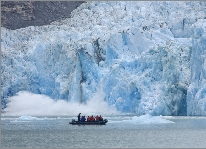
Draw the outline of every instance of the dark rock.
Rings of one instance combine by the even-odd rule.
[[[1,26],[6,27],[4,28],[15,30],[15,29],[24,28],[30,26],[40,26],[49,24],[52,22],[65,19],[70,17],[70,13],[80,5],[85,2],[81,1],[1,1]]]

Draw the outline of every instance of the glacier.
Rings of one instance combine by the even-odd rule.
[[[16,95],[21,91],[28,91],[37,94],[47,95],[55,101],[62,99],[66,101],[76,101],[83,104],[93,98],[100,90],[104,93],[103,100],[112,106],[116,107],[118,111],[136,113],[140,115],[148,114],[153,115],[206,115],[206,64],[205,60],[206,52],[206,2],[202,1],[164,1],[160,2],[156,1],[92,1],[83,4],[73,11],[70,18],[44,26],[32,26],[15,30],[11,30],[1,27],[1,82],[2,90],[1,95],[2,111],[8,108],[10,102],[9,98]]]

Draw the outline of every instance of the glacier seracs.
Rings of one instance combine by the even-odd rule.
[[[48,95],[55,100],[62,99],[69,101],[78,101],[83,103],[91,99],[101,86],[105,94],[104,100],[109,104],[115,106],[119,111],[126,112],[134,112],[140,115],[144,114],[159,115],[206,115],[205,97],[206,93],[205,84],[205,65],[204,52],[206,43],[205,32],[206,2],[201,1],[187,2],[182,1],[178,2],[167,1],[163,2],[151,1],[144,2],[136,1],[114,1],[105,2],[93,1],[84,3],[71,13],[71,18],[58,22],[54,22],[50,25],[35,27],[32,26],[16,30],[9,30],[1,27],[1,47],[2,57],[1,62],[2,108],[6,108],[7,98],[14,95],[20,91],[25,90],[35,93]]]
[[[205,35],[206,29],[206,20],[204,19],[199,19],[194,25],[194,33],[192,39],[192,53],[190,62],[191,64],[191,83],[188,89],[187,99],[187,103],[188,115],[206,115],[206,56],[206,33]]]

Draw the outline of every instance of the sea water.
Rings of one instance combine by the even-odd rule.
[[[38,117],[31,116],[11,117],[5,116],[1,117],[1,147],[5,147],[12,148],[10,147],[33,148],[137,148],[141,147],[156,148],[198,148],[198,147],[202,148],[206,147],[206,117],[178,117],[152,116],[146,115],[142,116],[126,115],[112,115],[103,117],[108,119],[108,123],[105,125],[96,126],[98,125],[70,125],[69,122],[73,119],[77,119],[77,117],[67,116],[58,116]]]

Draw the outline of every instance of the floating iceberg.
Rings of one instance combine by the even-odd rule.
[[[124,120],[121,122],[125,123],[123,122],[127,123],[142,124],[155,124],[170,123],[175,123],[175,122],[165,119],[160,116],[152,116],[148,114],[144,115],[142,115],[138,117],[138,116],[131,117],[133,118],[130,120]]]
[[[24,115],[22,116],[21,116],[17,119],[20,120],[36,120],[37,118],[38,117],[26,116],[28,115]]]

